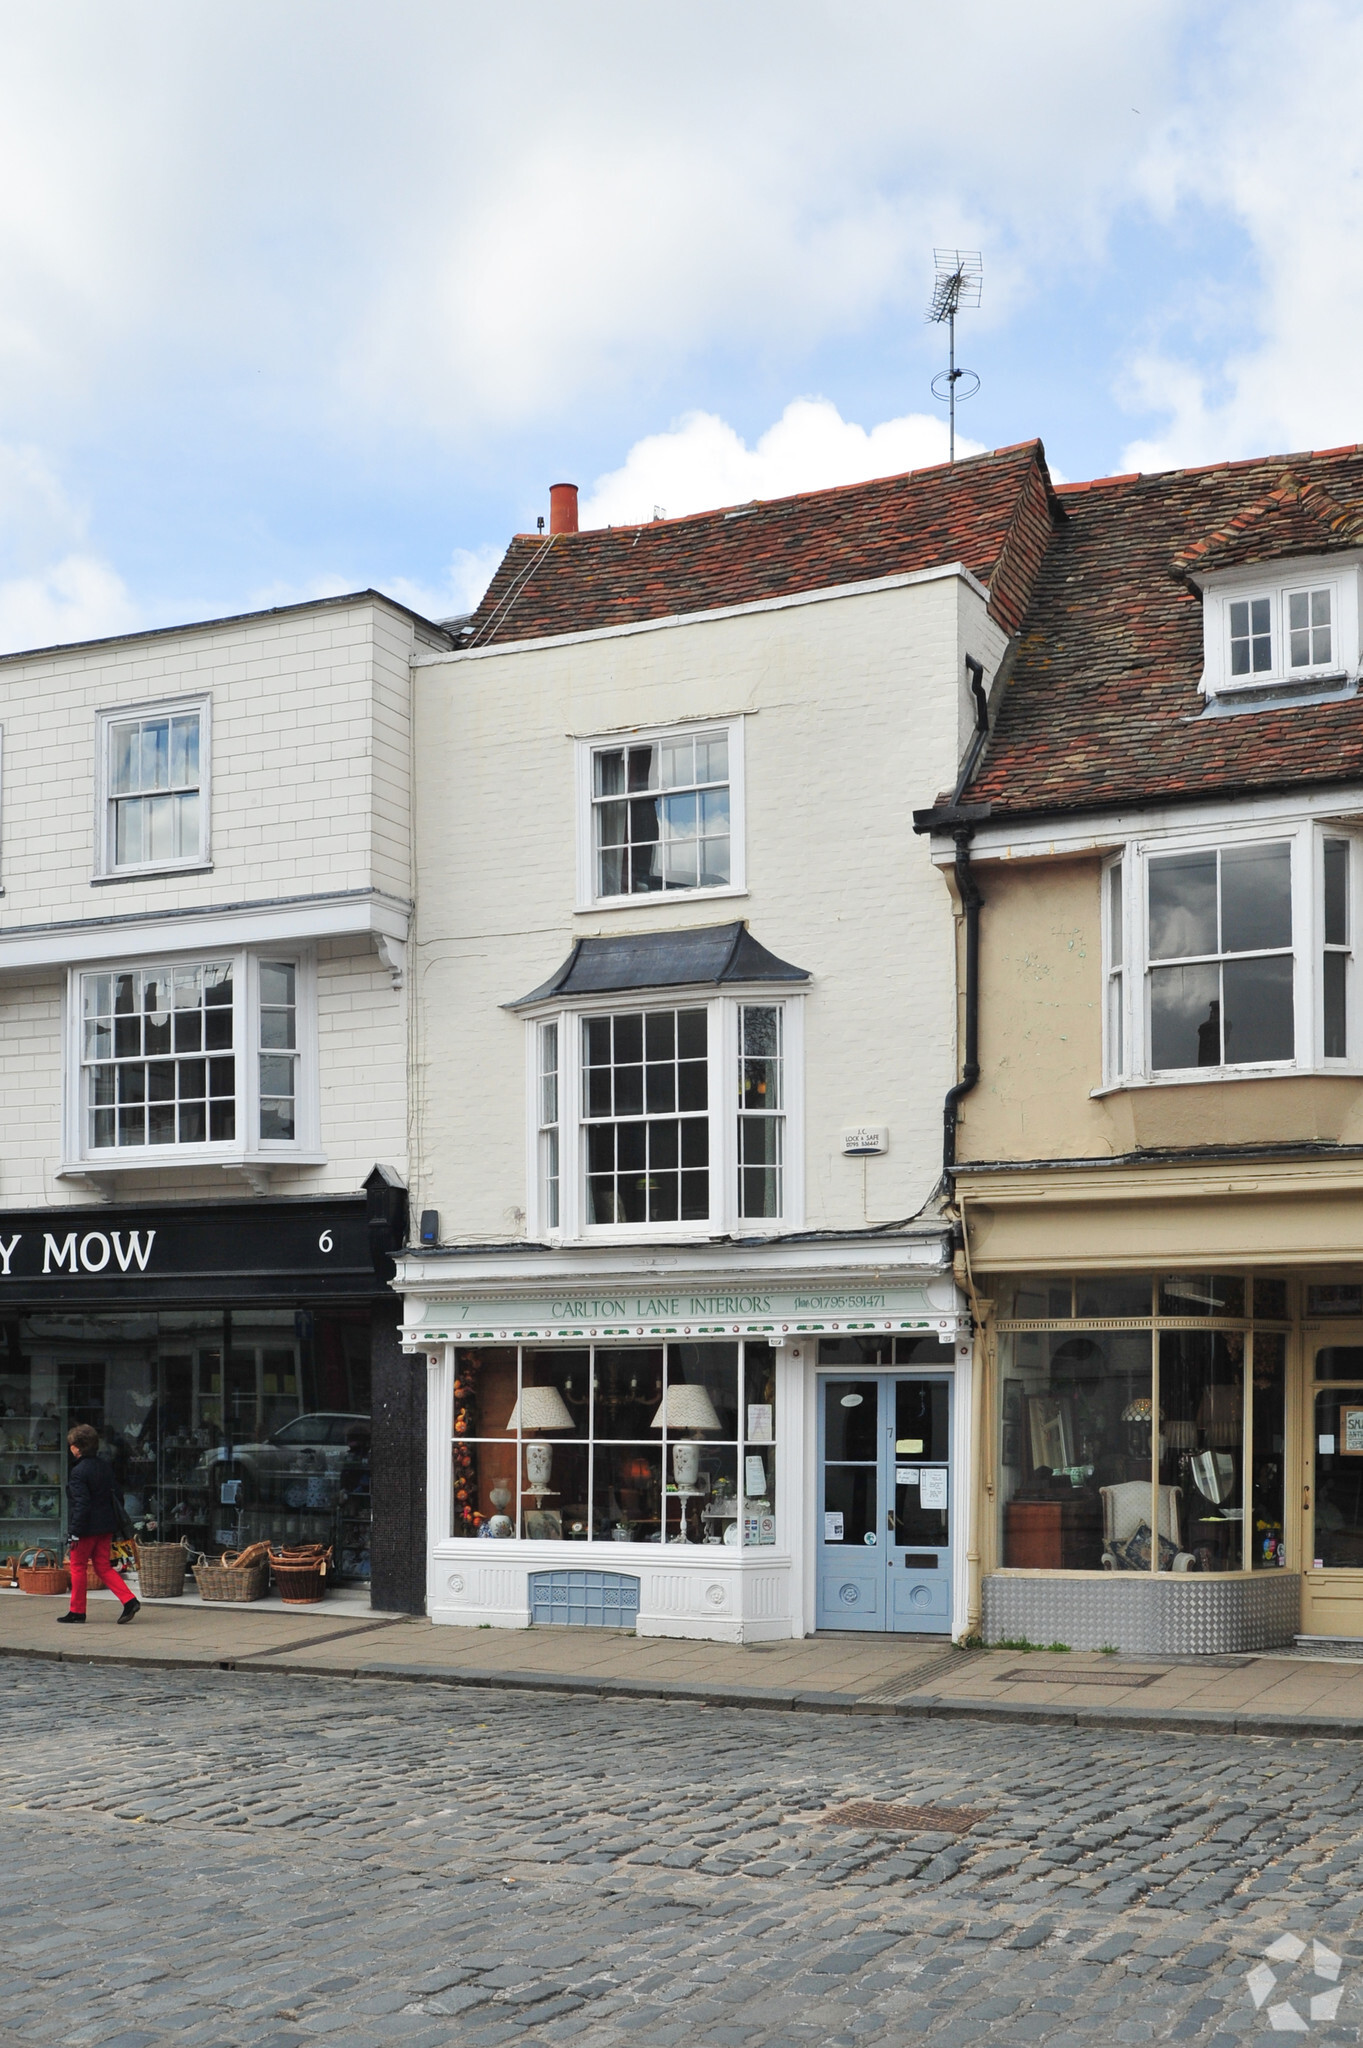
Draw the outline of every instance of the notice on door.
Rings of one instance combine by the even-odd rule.
[[[844,1515],[842,1511],[826,1511],[824,1518],[824,1542],[842,1542],[844,1538]]]
[[[920,1503],[923,1509],[946,1510],[948,1503],[948,1476],[945,1469],[923,1469],[920,1474]]]

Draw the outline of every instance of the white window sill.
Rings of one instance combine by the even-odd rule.
[[[196,859],[192,861],[157,864],[133,868],[121,868],[112,872],[94,875],[90,879],[90,886],[103,886],[115,883],[176,875],[182,875],[211,872],[213,868],[212,860]]]
[[[1343,1062],[1317,1066],[1300,1066],[1292,1062],[1258,1066],[1238,1066],[1171,1071],[1147,1076],[1132,1076],[1104,1084],[1089,1091],[1089,1099],[1098,1100],[1113,1094],[1153,1089],[1293,1078],[1338,1078],[1348,1080],[1363,1080],[1363,1066]]]
[[[746,897],[749,893],[745,885],[731,884],[718,887],[637,892],[633,894],[577,903],[574,913],[577,917],[601,912],[666,906],[670,907],[689,902],[705,902]]]
[[[518,1553],[531,1555],[541,1563],[548,1557],[567,1566],[589,1552],[598,1565],[608,1557],[637,1564],[657,1560],[660,1550],[666,1550],[670,1564],[686,1560],[707,1571],[717,1568],[737,1569],[745,1564],[791,1564],[790,1550],[776,1545],[663,1544],[592,1537],[577,1539],[484,1538],[460,1536],[440,1539],[431,1548],[435,1560],[484,1559],[490,1550],[508,1558]]]
[[[266,1151],[226,1147],[177,1147],[155,1152],[111,1148],[80,1160],[64,1161],[57,1170],[56,1178],[90,1180],[131,1173],[198,1172],[213,1170],[265,1173],[275,1170],[327,1164],[327,1154],[297,1149]]]

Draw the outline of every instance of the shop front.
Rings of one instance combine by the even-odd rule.
[[[405,1347],[426,1359],[429,1395],[428,1612],[435,1622],[508,1626],[573,1623],[742,1642],[803,1635],[818,1627],[958,1633],[964,1619],[972,1343],[939,1231],[915,1240],[823,1244],[820,1267],[773,1246],[772,1271],[654,1250],[632,1270],[554,1272],[555,1254],[409,1253],[400,1263]]]
[[[984,1412],[978,1479],[982,1532],[982,1627],[985,1638],[1164,1654],[1238,1652],[1289,1645],[1295,1637],[1363,1640],[1363,1266],[1324,1256],[1359,1241],[1355,1193],[1341,1166],[1262,1160],[1251,1175],[1211,1165],[1198,1176],[1171,1168],[1090,1176],[1082,1198],[1077,1176],[963,1174],[961,1189],[976,1309],[983,1328]]]
[[[402,1366],[395,1342],[396,1305],[373,1256],[372,1199],[240,1201],[179,1206],[50,1210],[0,1215],[0,1547],[7,1553],[65,1541],[65,1435],[77,1422],[94,1425],[138,1532],[150,1542],[185,1541],[210,1556],[263,1540],[327,1545],[342,1583],[369,1585],[383,1565],[387,1495],[401,1512],[410,1484],[400,1455],[375,1444],[375,1396]]]

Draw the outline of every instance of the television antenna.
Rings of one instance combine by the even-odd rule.
[[[933,377],[931,388],[934,396],[949,405],[949,461],[955,460],[955,416],[957,403],[974,396],[981,386],[978,374],[955,364],[955,319],[959,309],[979,306],[982,282],[981,252],[936,248],[934,252],[936,271],[934,293],[925,318],[933,324],[947,323],[949,336],[949,368]]]

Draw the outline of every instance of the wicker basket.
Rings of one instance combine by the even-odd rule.
[[[142,1599],[167,1599],[183,1596],[188,1554],[183,1543],[144,1544],[137,1546],[139,1590]]]
[[[70,1592],[70,1574],[66,1565],[61,1563],[55,1552],[42,1548],[22,1553],[31,1562],[25,1563],[21,1559],[17,1566],[17,1580],[20,1591],[41,1596],[52,1596]]]
[[[16,1559],[12,1556],[0,1557],[0,1589],[17,1587],[16,1564]]]
[[[243,1602],[263,1598],[268,1590],[269,1573],[264,1561],[243,1566],[236,1553],[225,1551],[218,1563],[203,1558],[193,1569],[201,1600],[205,1602]]]
[[[277,1551],[272,1548],[269,1554],[269,1567],[282,1601],[289,1605],[316,1604],[324,1598],[326,1577],[332,1568],[332,1550],[314,1544],[297,1546]]]

